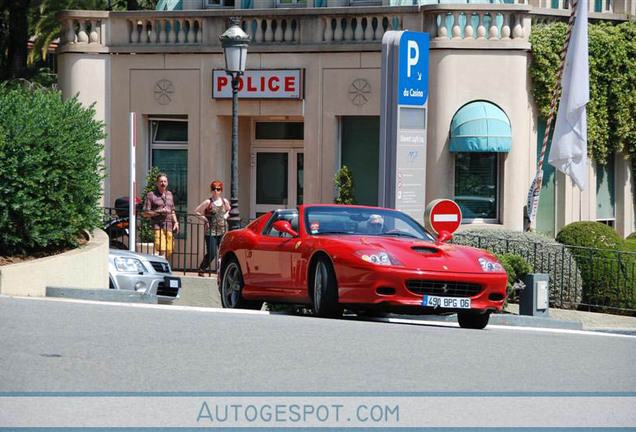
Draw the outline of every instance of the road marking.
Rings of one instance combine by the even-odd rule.
[[[40,301],[47,301],[124,307],[167,310],[188,311],[193,311],[209,313],[234,314],[261,315],[296,316],[296,315],[267,311],[240,309],[229,309],[206,307],[149,304],[114,302],[63,298],[43,297],[31,297],[9,296],[0,294],[0,298]],[[486,327],[486,330],[490,329],[514,331],[534,332],[612,337],[636,339],[636,336],[617,333],[606,333],[611,329],[603,328],[604,332],[597,331],[551,328],[516,326],[507,326],[491,324]],[[362,320],[351,316],[349,318],[355,321],[382,322],[390,323],[455,328],[459,328],[458,322],[418,320],[397,318],[370,318]],[[626,328],[616,328],[616,331],[632,330],[636,333],[636,329]]]
[[[128,303],[120,302],[113,302],[90,300],[64,298],[44,297],[32,297],[10,296],[0,294],[0,298],[12,298],[24,300],[49,301],[57,302],[74,303],[100,305],[127,307],[135,308],[156,309],[167,310],[190,311],[221,313],[230,313],[264,315],[271,315],[270,311],[264,311],[241,309],[229,309],[205,307],[170,305],[158,304]]]
[[[489,324],[486,329],[530,331],[550,333],[555,333],[581,335],[604,336],[627,338],[636,338],[634,335],[630,335],[583,330],[564,329],[554,328],[531,327],[519,326],[506,326],[493,324]],[[377,318],[373,321],[381,321],[399,324],[408,324],[425,325],[447,327],[454,327],[459,328],[459,324],[455,322],[433,321],[392,318]],[[616,330],[626,330],[623,328],[617,328]],[[636,332],[636,328],[632,330]]]

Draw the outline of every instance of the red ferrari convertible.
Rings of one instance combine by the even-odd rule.
[[[339,317],[345,308],[360,313],[386,312],[416,314],[444,314],[457,313],[460,326],[467,328],[485,328],[492,311],[501,309],[506,291],[507,274],[495,257],[487,251],[441,242],[453,236],[444,232],[436,239],[411,217],[397,210],[359,206],[328,205],[304,205],[294,209],[277,210],[261,216],[245,228],[227,233],[220,247],[218,285],[224,308],[260,308],[263,301],[312,306],[316,316]]]

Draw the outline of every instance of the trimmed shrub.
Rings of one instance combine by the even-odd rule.
[[[141,242],[150,243],[154,242],[154,232],[151,226],[151,220],[148,218],[142,217],[138,218],[139,224],[139,238]],[[145,202],[147,194],[153,191],[156,187],[156,178],[162,172],[159,168],[153,166],[148,172],[145,179],[146,183],[141,198],[143,206]]]
[[[618,233],[611,227],[601,223],[584,221],[572,223],[564,227],[557,235],[557,240],[565,245],[572,246],[570,250],[577,261],[584,282],[583,297],[583,304],[597,307],[603,311],[609,308],[624,309],[636,309],[636,289],[635,284],[636,262],[636,254],[622,252],[629,251],[632,246],[632,241],[624,241]]]
[[[476,247],[488,250],[496,254],[513,254],[524,258],[534,273],[545,273],[550,275],[550,301],[553,306],[568,308],[576,308],[581,300],[582,279],[573,256],[567,249],[553,240],[541,234],[530,232],[516,232],[504,229],[480,227],[482,228],[471,228],[455,233],[453,243]]]
[[[574,246],[589,247],[612,250],[620,250],[623,245],[623,240],[619,234],[611,227],[600,222],[584,221],[571,223],[562,228],[557,235],[556,240],[563,244]]]
[[[507,291],[506,301],[504,303],[504,309],[509,301],[518,302],[518,294],[514,285],[524,282],[525,278],[532,270],[530,266],[524,258],[518,255],[512,254],[494,254],[501,263],[508,275],[508,281],[506,289]]]
[[[338,196],[334,199],[336,204],[344,204],[353,205],[357,203],[353,191],[354,187],[352,171],[345,165],[337,171],[334,177],[334,182],[338,192]]]
[[[513,271],[512,283],[521,282],[525,280],[526,276],[532,272],[532,269],[526,260],[521,256],[513,254],[504,254],[500,256],[506,261],[509,266]]]
[[[63,102],[60,91],[41,89],[32,89],[0,85],[0,250],[2,254],[11,255],[31,253],[43,253],[75,245],[82,230],[90,230],[101,225],[102,213],[99,204],[103,171],[100,140],[104,138],[103,124],[94,119],[94,109],[81,106],[76,97]]]

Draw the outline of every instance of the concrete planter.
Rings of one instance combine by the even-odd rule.
[[[136,243],[136,247],[135,251],[138,252],[153,255],[155,255],[155,246],[153,242],[149,243]]]
[[[108,262],[109,240],[107,235],[101,230],[95,229],[87,244],[81,247],[58,255],[0,267],[0,293],[4,295],[27,296],[38,296],[42,297],[46,295],[46,287],[95,288],[108,289]]]

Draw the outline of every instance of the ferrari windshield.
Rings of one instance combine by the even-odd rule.
[[[414,238],[424,240],[433,240],[424,230],[422,226],[409,216],[398,211],[385,209],[342,206],[318,206],[305,208],[305,225],[307,233],[314,235],[357,235]]]

